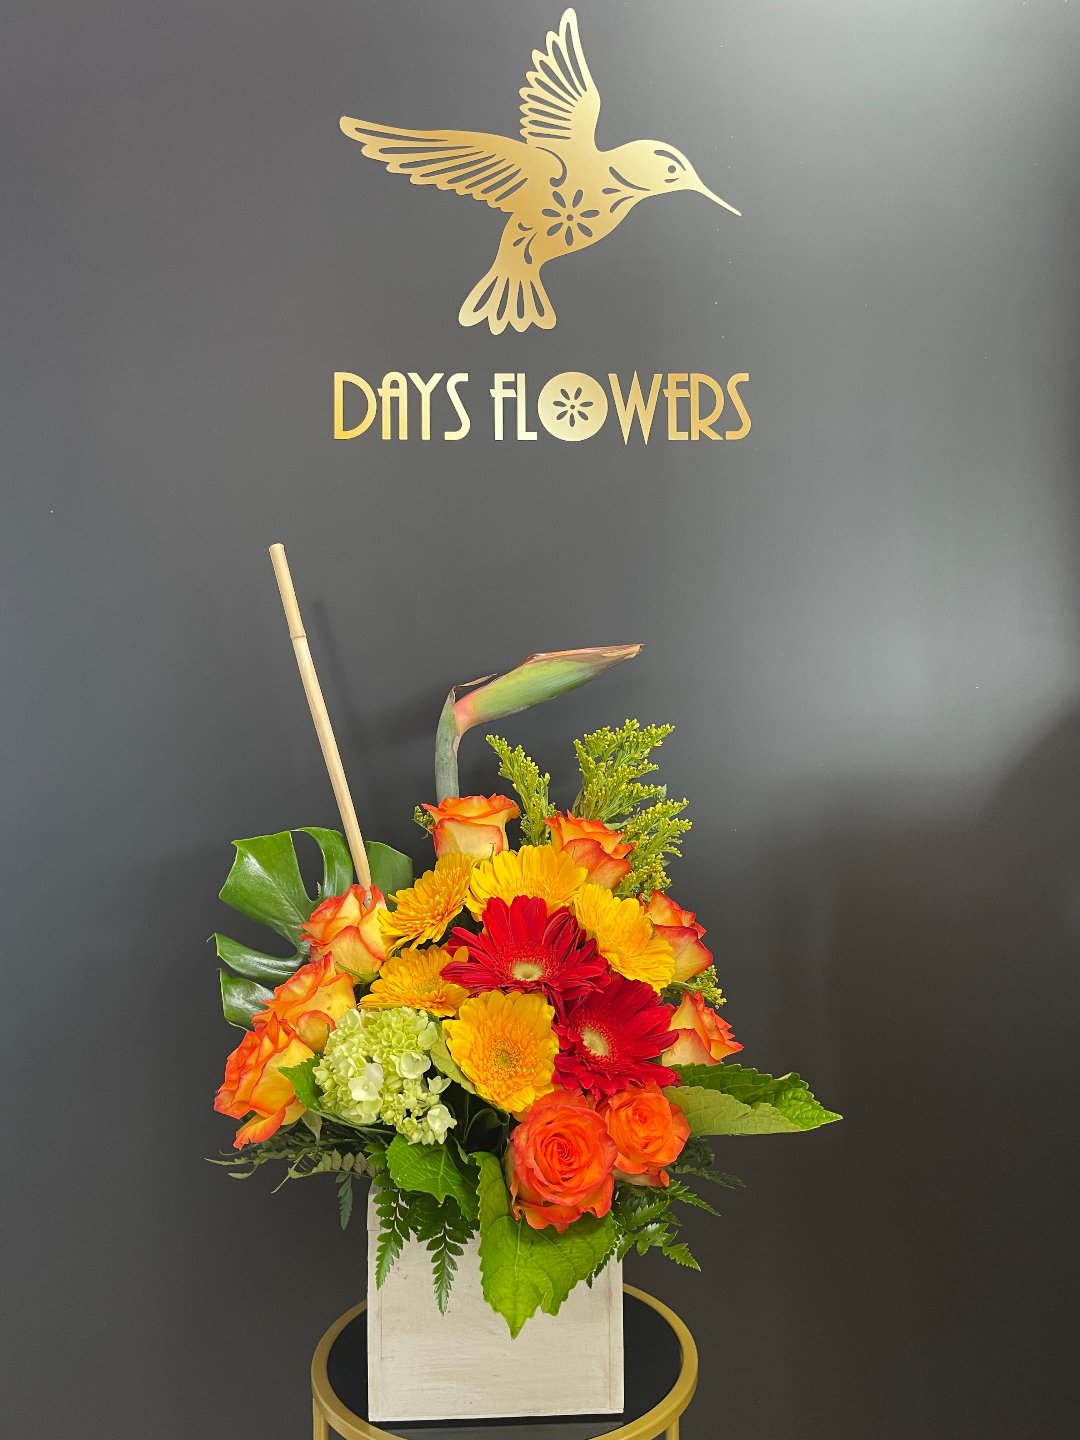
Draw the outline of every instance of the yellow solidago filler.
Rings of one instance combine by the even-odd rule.
[[[359,1003],[363,1009],[376,1009],[403,1006],[425,1011],[430,1015],[443,1017],[455,1014],[468,993],[466,988],[442,979],[441,969],[453,958],[452,953],[439,947],[424,949],[409,947],[385,961],[380,973]],[[461,951],[462,958],[467,958],[467,951]]]
[[[403,943],[419,944],[440,939],[464,905],[475,860],[472,856],[452,852],[438,859],[434,869],[421,876],[412,887],[398,892],[392,898],[396,905],[395,910],[379,910],[380,928],[389,950],[397,950]]]
[[[672,982],[675,961],[673,948],[669,942],[657,934],[642,905],[635,899],[618,899],[606,887],[589,883],[583,887],[574,899],[572,907],[580,925],[597,943],[598,949],[614,970],[628,979],[644,981],[658,991]]]
[[[444,1021],[443,1030],[451,1056],[482,1098],[520,1118],[539,1097],[553,1091],[553,1070],[559,1042],[552,1028],[554,1011],[540,993],[487,991],[462,1002],[457,1018]]]
[[[588,870],[575,864],[569,855],[550,846],[526,846],[516,851],[505,851],[477,865],[471,878],[468,905],[474,919],[481,919],[488,900],[497,896],[508,903],[518,896],[534,896],[543,899],[551,911],[568,904],[587,879]]]

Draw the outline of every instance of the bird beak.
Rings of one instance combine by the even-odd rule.
[[[706,198],[721,206],[734,215],[741,218],[741,212],[732,206],[705,186],[696,176],[697,184],[690,187],[699,193],[703,194]]]

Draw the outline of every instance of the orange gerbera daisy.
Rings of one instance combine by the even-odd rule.
[[[360,1001],[360,1008],[375,1009],[402,1006],[423,1010],[432,1015],[441,1017],[455,1014],[469,992],[464,987],[443,979],[441,972],[453,957],[450,951],[436,946],[422,950],[415,947],[408,947],[387,960],[368,993]],[[468,952],[459,952],[463,960]]]
[[[554,1065],[559,1043],[552,1026],[554,1011],[539,993],[487,991],[462,1002],[457,1019],[445,1020],[443,1030],[451,1056],[482,1098],[520,1119],[539,1097],[552,1092]]]
[[[572,900],[571,906],[583,930],[596,941],[598,949],[614,970],[628,979],[644,981],[658,992],[672,981],[675,963],[674,951],[669,941],[658,935],[644,908],[636,899],[618,899],[606,888],[596,883],[584,886]]]
[[[475,920],[481,920],[489,898],[498,897],[509,903],[517,896],[533,896],[544,900],[550,912],[566,905],[587,880],[588,870],[574,862],[571,856],[550,846],[525,846],[516,851],[507,850],[477,865],[472,875],[467,904]]]
[[[406,943],[419,944],[440,940],[451,923],[464,906],[475,861],[474,857],[459,853],[450,853],[438,859],[434,869],[425,873],[410,887],[392,896],[396,909],[379,911],[381,931],[391,952]]]

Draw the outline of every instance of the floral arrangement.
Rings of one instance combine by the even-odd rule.
[[[513,794],[456,795],[456,751],[464,727],[554,693],[531,694],[517,671],[460,699],[452,691],[437,747],[440,801],[416,809],[434,860],[415,880],[410,859],[384,844],[366,846],[369,883],[357,883],[346,842],[336,830],[308,829],[324,863],[317,897],[305,891],[290,831],[241,841],[221,899],[291,942],[294,953],[280,958],[217,935],[225,1016],[247,1032],[228,1060],[214,1108],[240,1123],[227,1164],[241,1178],[274,1161],[289,1179],[331,1172],[336,1179],[342,1226],[351,1216],[355,1181],[369,1178],[379,1219],[376,1274],[381,1285],[406,1241],[416,1237],[430,1251],[436,1300],[445,1310],[458,1261],[476,1236],[485,1298],[516,1334],[537,1308],[555,1314],[573,1286],[594,1276],[612,1258],[656,1248],[679,1265],[697,1265],[678,1233],[682,1206],[715,1212],[695,1182],[740,1183],[715,1165],[714,1137],[808,1130],[839,1118],[821,1106],[796,1074],[772,1077],[729,1060],[742,1049],[721,1010],[726,1002],[697,916],[670,897],[666,864],[689,827],[684,804],[644,777],[657,769],[651,757],[672,727],[626,724],[587,735],[574,745],[581,782],[574,804],[562,811],[550,801],[550,776],[500,736],[487,737]]]

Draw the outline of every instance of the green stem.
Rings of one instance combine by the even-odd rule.
[[[458,749],[460,738],[457,728],[455,713],[455,693],[453,689],[448,696],[440,716],[437,729],[435,751],[435,773],[437,801],[441,803],[444,799],[459,796]]]

